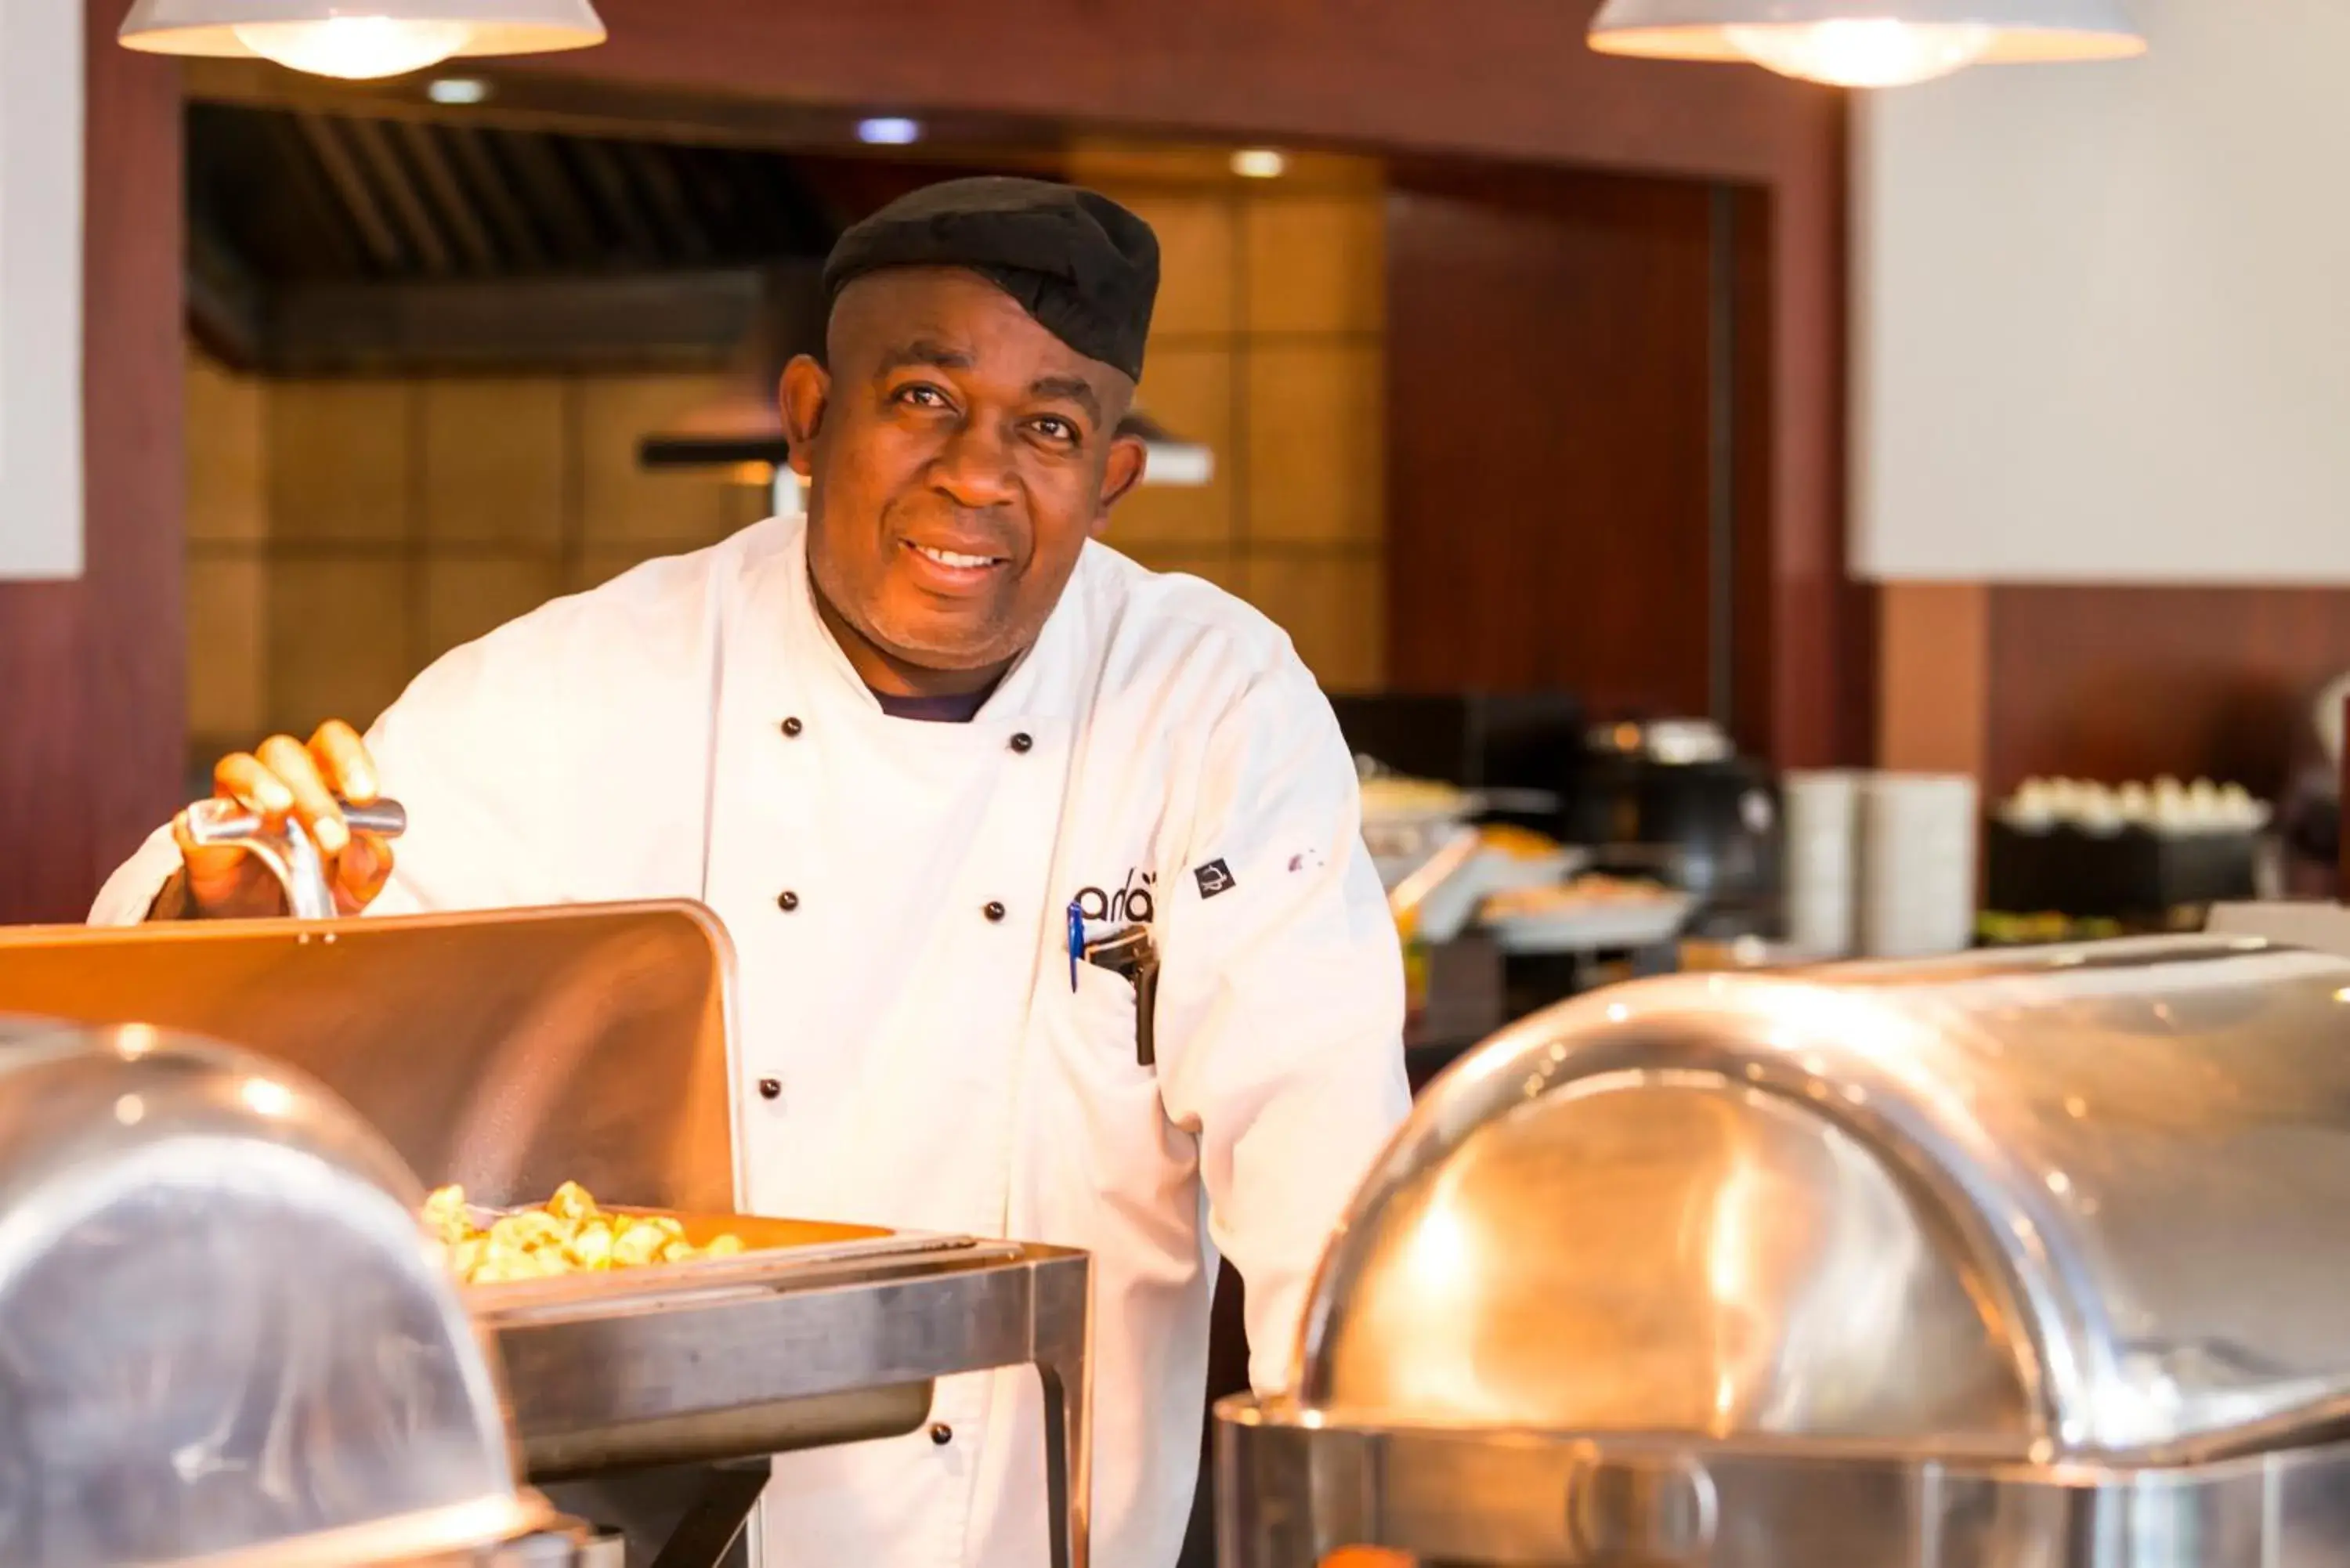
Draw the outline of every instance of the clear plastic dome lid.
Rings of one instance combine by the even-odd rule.
[[[369,1127],[340,1103],[273,1063],[136,1025],[105,1030],[0,1020],[0,1560],[16,1568],[115,1568],[228,1558],[242,1563],[372,1562],[451,1550],[512,1533],[532,1519],[516,1489],[496,1376],[453,1285],[417,1220],[422,1189]]]

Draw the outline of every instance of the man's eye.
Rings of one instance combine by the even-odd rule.
[[[1072,444],[1077,440],[1076,429],[1072,421],[1056,416],[1045,416],[1034,421],[1034,428],[1048,439],[1058,443]]]
[[[902,389],[894,396],[898,401],[923,408],[943,408],[948,406],[947,399],[940,389],[928,384],[917,383]]]

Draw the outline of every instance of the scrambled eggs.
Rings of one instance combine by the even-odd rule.
[[[544,1206],[500,1215],[485,1229],[475,1225],[462,1186],[441,1187],[429,1196],[423,1216],[459,1278],[470,1286],[736,1255],[745,1250],[740,1238],[723,1233],[699,1248],[687,1240],[681,1223],[666,1216],[605,1212],[577,1182],[566,1182]]]

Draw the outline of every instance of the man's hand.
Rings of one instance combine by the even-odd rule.
[[[320,727],[307,747],[287,735],[274,736],[253,752],[224,757],[214,769],[214,793],[276,822],[291,817],[307,828],[325,862],[338,910],[347,915],[360,911],[380,893],[393,867],[390,843],[380,836],[351,831],[338,807],[338,797],[358,805],[374,802],[380,788],[374,763],[359,736],[345,722],[332,720]],[[286,913],[284,891],[266,865],[243,846],[195,844],[183,814],[172,826],[182,857],[185,902],[192,913],[205,918],[265,918]]]

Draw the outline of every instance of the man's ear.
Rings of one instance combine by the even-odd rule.
[[[1148,459],[1146,445],[1139,436],[1118,435],[1113,439],[1107,456],[1098,505],[1090,531],[1095,537],[1101,537],[1107,529],[1111,509],[1143,479]]]
[[[811,475],[813,444],[820,431],[829,395],[829,373],[809,355],[795,356],[784,369],[779,396],[780,410],[789,450],[789,466],[804,480]]]

